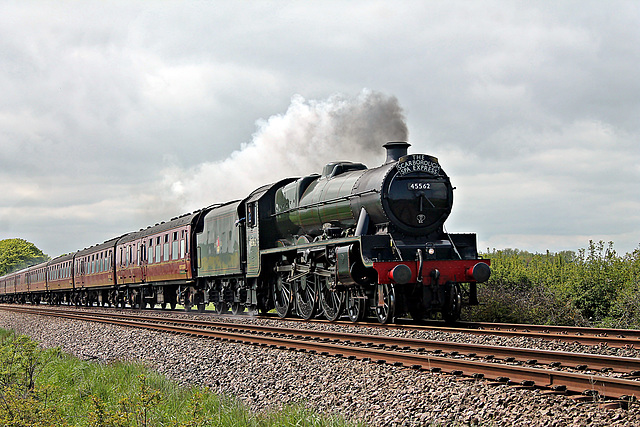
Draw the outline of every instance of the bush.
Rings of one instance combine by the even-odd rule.
[[[583,325],[587,324],[579,311],[569,303],[565,301],[551,289],[540,285],[525,286],[505,285],[489,283],[479,288],[479,298],[481,305],[471,307],[463,316],[463,320],[483,322],[516,323],[521,323],[555,325]]]
[[[36,379],[48,362],[59,355],[59,349],[41,350],[36,343],[25,336],[19,336],[3,331],[0,341],[0,425],[17,427],[24,426],[62,426],[66,425],[57,407],[51,400],[53,389],[49,386],[36,386]]]
[[[521,323],[535,323],[561,325],[613,325],[621,327],[640,327],[640,307],[638,301],[640,294],[640,248],[622,257],[614,251],[612,242],[607,243],[591,241],[587,249],[581,249],[577,253],[569,251],[557,253],[535,254],[515,249],[494,250],[483,256],[491,259],[492,275],[487,283],[479,286],[478,294],[481,306],[473,307],[465,313],[464,320]]]

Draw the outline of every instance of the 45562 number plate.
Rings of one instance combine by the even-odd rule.
[[[427,182],[412,182],[408,183],[408,189],[411,190],[430,190],[431,188],[431,184]]]

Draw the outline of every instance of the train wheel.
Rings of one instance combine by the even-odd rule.
[[[343,311],[344,307],[345,293],[329,289],[326,284],[322,284],[321,287],[320,298],[320,302],[325,318],[330,321],[335,321],[340,317]]]
[[[250,316],[257,316],[259,313],[259,309],[257,305],[252,304],[252,305],[247,306],[247,315]]]
[[[296,281],[296,304],[298,315],[304,319],[307,320],[311,318],[315,315],[318,305],[318,287],[314,277],[303,276],[303,277]]]
[[[279,317],[284,318],[290,315],[293,307],[293,293],[291,284],[284,279],[282,275],[278,275],[276,282],[273,286],[273,297],[276,310]]]
[[[205,310],[207,305],[204,301],[204,295],[200,292],[198,292],[193,295],[194,304],[192,305],[196,306],[197,310],[199,313],[203,313]]]
[[[224,302],[216,302],[218,303],[214,303],[214,309],[217,314],[228,314],[229,310],[228,304]]]
[[[245,306],[239,303],[232,303],[231,308],[232,314],[235,315],[239,315],[244,312]]]
[[[166,303],[161,303],[161,310],[165,310],[167,305]]]
[[[458,284],[451,284],[446,301],[447,299],[447,305],[443,308],[442,315],[443,319],[448,323],[452,323],[456,322],[459,318],[461,313],[462,303],[462,297],[460,287]]]
[[[395,313],[395,303],[396,299],[394,285],[386,284],[379,284],[377,287],[377,295],[378,303],[375,308],[376,317],[380,323],[385,324],[394,321]]]
[[[349,318],[352,322],[358,322],[363,320],[365,316],[366,312],[366,298],[359,294],[358,290],[354,288],[349,288],[346,292],[346,305],[345,309]]]
[[[175,310],[177,304],[175,303],[177,302],[171,302],[170,305],[170,310]]]

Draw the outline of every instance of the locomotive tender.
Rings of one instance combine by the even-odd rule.
[[[183,304],[188,311],[195,305],[201,312],[211,302],[218,313],[265,312],[275,309],[280,318],[295,315],[307,319],[322,315],[332,322],[345,314],[355,323],[372,314],[383,324],[410,313],[415,320],[440,315],[447,322],[458,320],[463,304],[477,304],[477,284],[488,280],[490,273],[489,260],[478,259],[475,234],[449,234],[443,225],[452,209],[453,186],[435,157],[421,154],[407,154],[409,143],[391,142],[384,145],[388,157],[383,165],[370,169],[361,163],[337,162],[327,164],[320,175],[284,179],[257,189],[243,199],[215,205],[133,233],[128,233],[100,244],[0,278],[0,301],[60,304],[129,306],[139,308]]]

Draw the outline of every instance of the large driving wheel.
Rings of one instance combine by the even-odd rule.
[[[335,321],[340,317],[344,308],[345,292],[333,290],[328,287],[329,282],[324,280],[321,284],[320,297],[320,305],[323,311],[325,318],[330,321]]]
[[[295,281],[296,287],[296,302],[297,312],[299,316],[306,320],[311,319],[315,314],[319,303],[317,282],[312,274],[311,276],[304,276]]]
[[[345,307],[347,314],[349,318],[352,322],[358,322],[363,320],[365,316],[366,312],[366,299],[362,293],[358,289],[351,287],[346,292],[346,298]]]
[[[395,313],[395,290],[392,284],[379,284],[377,287],[377,303],[375,309],[376,317],[380,323],[385,324],[394,321]]]
[[[279,317],[284,318],[290,315],[293,307],[293,292],[291,283],[287,282],[282,275],[278,275],[277,279],[273,286],[273,298],[276,311]]]

